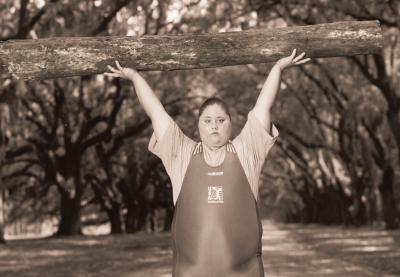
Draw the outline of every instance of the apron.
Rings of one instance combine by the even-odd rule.
[[[257,204],[244,171],[231,143],[226,144],[227,149],[224,161],[220,166],[212,167],[205,163],[201,142],[195,148],[188,166],[176,204],[171,228],[173,244],[173,277],[222,277],[226,276],[233,277],[260,277],[264,276],[261,239],[263,230],[258,211]]]

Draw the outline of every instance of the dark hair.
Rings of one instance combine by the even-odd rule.
[[[217,105],[219,105],[229,117],[231,120],[231,116],[230,114],[228,105],[221,99],[217,97],[210,97],[203,102],[199,109],[199,113],[198,117],[200,118],[200,117],[204,111],[208,106]]]

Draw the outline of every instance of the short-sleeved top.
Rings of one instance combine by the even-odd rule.
[[[247,121],[238,136],[233,139],[232,142],[250,185],[256,201],[258,198],[259,178],[262,167],[269,151],[278,137],[279,133],[275,125],[272,123],[272,135],[268,132],[254,114],[253,109],[248,113]],[[175,206],[187,168],[192,157],[192,153],[197,143],[184,134],[177,124],[171,118],[169,124],[162,138],[158,141],[153,133],[150,140],[148,149],[162,160],[165,169],[171,180],[173,192],[173,200]]]

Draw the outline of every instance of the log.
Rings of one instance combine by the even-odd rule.
[[[170,70],[204,68],[273,62],[284,56],[290,55],[293,49],[297,47],[298,53],[305,51],[307,57],[313,58],[349,56],[380,53],[382,46],[382,33],[379,21],[345,21],[332,23],[269,29],[256,29],[244,31],[219,33],[192,34],[174,35],[149,35],[138,37],[119,37],[115,36],[101,37],[58,37],[30,40],[10,40],[0,44],[0,74],[12,73],[23,79],[44,79],[95,74],[103,73],[107,71],[106,65],[113,64],[115,60],[119,60],[123,66],[132,67],[142,71],[155,70]]]

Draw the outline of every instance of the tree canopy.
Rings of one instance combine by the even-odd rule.
[[[280,94],[273,108],[273,120],[281,133],[264,166],[260,183],[260,206],[264,212],[287,221],[347,224],[384,224],[388,228],[399,228],[400,99],[398,75],[400,63],[398,42],[400,18],[399,1],[334,1],[312,0],[306,2],[278,1],[148,0],[100,0],[92,1],[58,0],[10,1],[0,0],[0,39],[5,42],[14,39],[49,39],[59,37],[133,36],[220,32],[323,24],[341,21],[379,20],[384,42],[381,53],[348,57],[317,58],[307,65],[284,72]],[[134,232],[145,229],[156,231],[167,230],[172,219],[173,208],[170,182],[159,160],[145,150],[152,130],[136,98],[130,83],[98,75],[83,76],[36,81],[16,80],[10,76],[3,76],[0,83],[1,139],[1,189],[5,200],[2,208],[6,227],[18,221],[39,222],[49,218],[56,219],[58,235],[78,234],[87,225],[109,223],[113,232]],[[147,72],[143,73],[169,112],[188,136],[198,139],[195,111],[205,97],[218,94],[230,104],[236,135],[244,123],[272,64],[268,63],[208,69],[197,69],[167,72]]]

